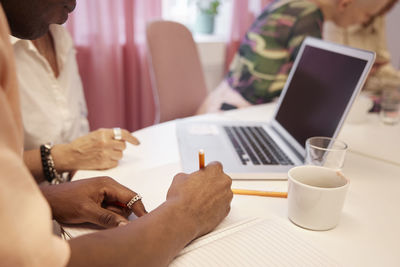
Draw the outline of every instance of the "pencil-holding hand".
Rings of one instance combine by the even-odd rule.
[[[196,237],[206,234],[215,228],[228,214],[230,210],[230,204],[233,197],[231,189],[231,178],[223,172],[222,164],[215,162],[209,164],[204,168],[190,175],[181,173],[175,176],[167,195],[167,202],[174,202],[179,210],[190,223],[196,227]]]
[[[57,170],[81,170],[83,169],[90,170],[94,169],[99,170],[112,168],[117,166],[119,161],[123,156],[123,152],[126,148],[126,141],[134,145],[138,145],[141,143],[126,130],[120,129],[120,138],[115,139],[115,134],[113,129],[99,129],[79,138],[68,144],[59,145],[55,145],[52,150],[52,154]]]
[[[132,206],[132,209],[113,204],[118,203],[126,204],[138,194],[125,187],[108,177],[98,177],[96,178],[87,179],[56,185],[49,185],[41,186],[41,191],[51,206],[53,218],[61,223],[76,224],[88,222],[107,228],[114,227],[128,222],[127,218],[133,211],[139,218],[147,213],[141,200],[136,201]]]

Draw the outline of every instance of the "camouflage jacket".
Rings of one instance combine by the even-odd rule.
[[[322,33],[323,15],[319,8],[311,2],[304,0],[297,0],[289,1],[285,4],[278,0],[276,0],[264,9],[247,32],[230,66],[226,79],[229,85],[243,96],[249,102],[255,104],[267,103],[280,94],[284,86],[293,63],[295,59],[301,44],[306,36],[311,36],[321,38]]]

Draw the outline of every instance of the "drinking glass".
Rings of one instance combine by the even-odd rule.
[[[384,124],[393,125],[398,123],[400,119],[400,94],[399,90],[389,89],[384,91],[383,91],[382,95],[381,104],[380,116],[381,120]]]
[[[340,171],[343,168],[345,159],[346,152],[348,148],[347,144],[339,140],[333,138],[325,137],[312,137],[306,140],[306,150],[305,165],[311,165],[320,166]]]

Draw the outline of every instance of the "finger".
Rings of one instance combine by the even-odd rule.
[[[140,143],[141,142],[128,131],[123,129],[121,129],[122,137],[122,139],[134,145],[139,145]]]
[[[132,211],[124,205],[124,207],[122,207],[115,205],[106,205],[102,208],[104,208],[120,215],[126,218],[128,218],[132,213]]]
[[[114,180],[111,179],[108,181],[110,185],[105,188],[105,199],[103,199],[107,202],[113,202],[118,201],[118,202],[126,204],[138,194],[124,186],[118,183]],[[137,200],[132,206],[132,209],[131,209],[136,216],[140,217],[147,213],[147,212],[141,200]]]
[[[214,162],[209,163],[206,167],[206,170],[209,170],[214,172],[215,173],[222,173],[223,171],[223,165],[219,162],[214,161]]]
[[[182,181],[188,178],[189,175],[185,173],[181,172],[179,173],[174,176],[174,180],[177,180]]]
[[[148,213],[145,208],[143,202],[140,200],[136,201],[132,206],[132,212],[138,217],[140,217]]]
[[[112,160],[116,161],[120,160],[123,156],[123,155],[122,151],[118,150],[112,150],[111,152],[110,150],[110,155]]]
[[[117,167],[119,162],[120,161],[116,160],[111,159],[107,162],[106,162],[100,166],[97,167],[98,170],[106,170]]]
[[[93,205],[88,214],[89,222],[99,225],[106,228],[110,228],[119,226],[120,224],[124,224],[128,223],[128,220],[124,217],[114,212],[107,209],[102,208],[101,206]]]
[[[124,151],[126,149],[126,145],[125,141],[121,140],[115,140],[113,139],[109,141],[109,147],[115,150]]]

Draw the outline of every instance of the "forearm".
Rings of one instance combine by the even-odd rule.
[[[40,152],[39,148],[38,150],[34,150],[24,151],[23,157],[24,161],[25,164],[37,182],[38,183],[45,181],[41,159]]]
[[[41,159],[40,148],[35,150],[24,151],[23,157],[25,165],[26,165],[35,179],[39,183],[45,181],[45,179],[43,171],[43,167]],[[68,167],[70,161],[68,157],[67,150],[67,145],[60,144],[62,145],[56,145],[52,148],[51,153],[55,164],[56,170],[60,173],[74,170],[69,165]]]
[[[93,234],[83,236],[70,240],[71,252],[71,257],[68,266],[167,266],[179,252],[187,244],[197,236],[196,228],[193,222],[193,218],[189,218],[184,211],[180,210],[178,205],[171,204],[171,202],[166,202],[151,213],[137,219],[126,226],[97,232]]]

